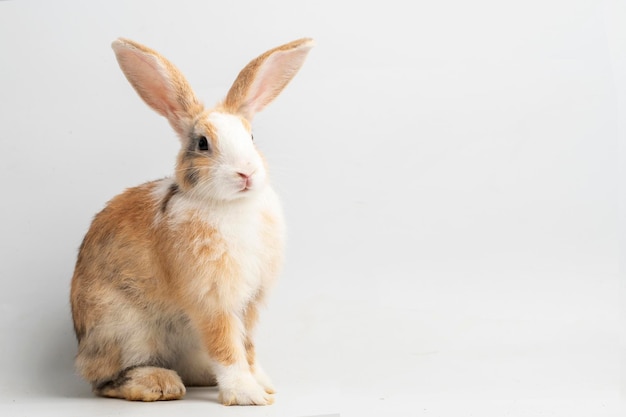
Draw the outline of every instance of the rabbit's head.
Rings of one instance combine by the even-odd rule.
[[[175,178],[177,187],[203,199],[226,201],[244,198],[263,188],[266,182],[266,173],[264,161],[256,149],[251,132],[251,123],[254,115],[275,99],[299,70],[314,42],[307,38],[294,41],[268,51],[251,61],[239,74],[222,103],[212,109],[206,109],[198,99],[185,78],[175,66],[156,52],[136,42],[120,38],[112,44],[121,68],[131,84],[143,100],[158,113],[166,117],[180,138],[181,148],[177,161]]]

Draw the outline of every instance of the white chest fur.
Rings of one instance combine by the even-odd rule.
[[[168,222],[173,231],[186,224],[194,225],[187,236],[180,236],[185,242],[181,261],[193,264],[189,279],[194,281],[190,288],[200,297],[211,298],[217,295],[220,299],[220,304],[228,304],[230,309],[241,309],[274,279],[266,266],[275,263],[274,257],[281,256],[276,253],[276,240],[282,242],[283,227],[282,214],[279,202],[273,190],[268,186],[262,191],[248,199],[222,204],[212,204],[188,199],[183,196],[172,198],[165,214],[160,220]],[[159,184],[158,189],[167,189],[166,184]],[[268,216],[274,221],[268,225]]]

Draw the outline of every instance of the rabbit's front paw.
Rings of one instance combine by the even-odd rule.
[[[219,394],[219,401],[224,405],[268,405],[272,404],[274,400],[273,396],[257,383],[250,374],[249,376],[242,378],[230,387],[221,388]]]
[[[253,375],[259,385],[269,394],[274,394],[276,391],[270,379],[267,374],[263,370],[263,369],[257,366],[254,371]]]

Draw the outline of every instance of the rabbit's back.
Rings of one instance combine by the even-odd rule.
[[[153,249],[154,233],[153,221],[156,210],[156,203],[153,195],[158,183],[153,182],[129,189],[112,199],[101,212],[96,215],[80,247],[72,282],[71,297],[72,310],[77,337],[80,341],[88,329],[96,325],[103,316],[112,315],[112,310],[124,304],[144,304],[158,294],[151,294],[159,289],[162,275],[156,255]]]

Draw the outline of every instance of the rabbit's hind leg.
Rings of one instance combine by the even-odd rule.
[[[179,375],[171,367],[175,353],[168,341],[174,338],[170,333],[175,333],[186,321],[179,316],[156,312],[150,314],[126,306],[118,308],[117,312],[123,311],[127,321],[120,320],[115,313],[107,316],[108,320],[101,320],[98,325],[88,330],[79,343],[79,350],[76,360],[77,369],[92,385],[94,393],[103,396],[138,401],[172,400],[182,398],[185,393],[185,388]]]
[[[131,366],[123,370],[110,380],[98,384],[94,384],[94,391],[99,395],[107,397],[120,398],[133,401],[146,401],[173,400],[182,398],[185,394],[186,390],[180,377],[175,371],[164,368],[149,366]]]

